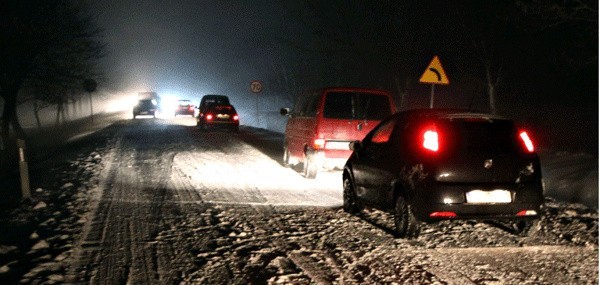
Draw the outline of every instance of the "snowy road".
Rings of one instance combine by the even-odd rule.
[[[391,235],[392,223],[388,214],[368,209],[358,217],[341,211],[341,174],[337,172],[319,174],[316,180],[305,180],[296,171],[280,166],[281,135],[244,128],[239,134],[223,132],[199,132],[190,117],[170,119],[145,119],[121,121],[111,128],[107,147],[102,155],[103,168],[81,240],[74,249],[65,281],[69,283],[100,284],[264,284],[268,283],[325,284],[598,284],[598,212],[574,205],[549,201],[546,216],[535,233],[527,238],[517,237],[494,225],[471,221],[425,225],[421,237],[411,241],[396,239]]]

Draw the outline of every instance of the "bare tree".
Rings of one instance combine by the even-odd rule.
[[[25,134],[19,123],[16,111],[19,95],[24,88],[38,90],[54,89],[58,86],[68,89],[80,82],[82,78],[98,73],[96,63],[103,53],[100,30],[94,25],[93,18],[87,14],[86,6],[81,2],[66,0],[7,0],[0,3],[0,95],[4,100],[1,125],[2,149],[2,160],[1,173],[7,175],[13,166],[9,165],[11,150],[14,146],[12,138],[24,138]],[[60,99],[67,93],[63,92],[47,92],[35,99],[50,103],[65,102]]]

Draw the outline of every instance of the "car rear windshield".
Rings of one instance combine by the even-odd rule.
[[[213,104],[221,104],[225,105],[230,104],[228,97],[224,96],[205,96],[203,99],[203,103],[208,105]]]
[[[230,105],[211,105],[208,109],[216,113],[225,114],[235,114],[235,109]]]
[[[449,139],[451,139],[459,145],[461,149],[465,149],[471,152],[502,153],[516,151],[516,132],[513,122],[506,120],[490,120],[476,118],[478,119],[454,119],[447,125],[449,128]]]
[[[138,103],[138,105],[143,106],[154,106],[153,102],[151,101],[153,100],[140,100]]]
[[[369,93],[341,92],[331,92],[326,95],[324,110],[324,118],[346,119],[369,120],[381,120],[391,115],[390,103],[388,97],[384,95]]]

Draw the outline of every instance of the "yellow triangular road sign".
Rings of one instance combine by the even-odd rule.
[[[427,68],[424,72],[419,81],[419,82],[424,83],[437,84],[441,84],[445,85],[449,84],[449,80],[442,66],[438,56],[434,56],[434,57]]]

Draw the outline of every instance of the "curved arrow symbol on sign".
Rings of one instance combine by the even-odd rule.
[[[435,73],[439,82],[440,81],[442,80],[442,77],[440,73],[437,69],[433,68],[429,68],[429,70]]]

